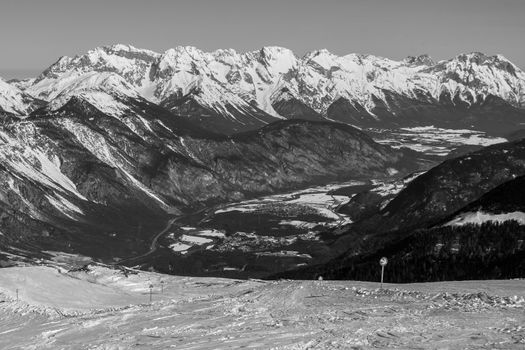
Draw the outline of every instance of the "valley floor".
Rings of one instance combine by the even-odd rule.
[[[326,349],[408,348],[419,349],[523,349],[525,345],[525,280],[453,282],[399,285],[387,284],[381,291],[376,283],[345,281],[270,281],[180,277],[128,270],[111,269],[91,264],[86,270],[69,271],[58,266],[0,268],[0,349],[219,349],[223,348]],[[149,301],[151,284],[153,302]]]

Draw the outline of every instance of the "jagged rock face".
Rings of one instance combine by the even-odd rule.
[[[43,109],[22,120],[6,119],[1,131],[0,176],[3,184],[0,188],[0,230],[3,234],[0,244],[20,246],[30,250],[36,247],[80,252],[90,256],[124,256],[144,248],[152,232],[158,231],[169,215],[219,202],[239,200],[260,194],[272,193],[339,179],[353,179],[388,176],[391,167],[402,173],[413,170],[418,165],[410,154],[377,144],[361,132],[347,125],[323,122],[282,121],[255,131],[228,137],[206,131],[148,101],[105,93],[119,109],[110,109],[106,114],[89,102],[92,95],[73,97],[56,110]]]
[[[412,56],[407,56],[409,57],[405,58],[404,62],[410,65],[420,65],[431,66],[435,65],[435,63],[433,59],[428,55],[427,54],[423,54],[416,57]]]
[[[197,89],[191,91],[187,94],[183,96],[180,92],[174,94],[162,101],[161,106],[178,115],[186,117],[194,123],[202,126],[211,131],[228,135],[256,129],[268,124],[280,120],[251,105],[243,105],[241,108],[231,104],[226,104],[222,107],[222,111],[218,111],[213,108],[206,107],[206,105],[200,102],[201,91]],[[226,118],[223,113],[227,114]]]
[[[336,56],[325,50],[314,51],[299,59],[289,50],[277,47],[266,47],[258,51],[238,53],[233,50],[219,50],[207,53],[192,47],[177,47],[161,54],[122,45],[93,49],[86,54],[73,58],[63,57],[34,80],[17,84],[34,97],[50,101],[67,91],[70,95],[76,88],[85,90],[86,84],[78,85],[77,80],[89,81],[93,90],[105,84],[104,79],[94,79],[92,74],[114,75],[112,89],[129,96],[136,95],[166,107],[197,121],[206,129],[229,133],[253,129],[279,119],[300,117],[310,119],[327,118],[364,127],[381,125],[394,126],[433,125],[443,127],[467,126],[489,131],[497,125],[502,132],[508,132],[517,126],[515,119],[506,117],[509,112],[515,116],[524,117],[525,87],[525,73],[501,55],[487,56],[479,53],[463,54],[449,60],[436,62],[426,55],[395,61],[370,55],[351,54],[344,56]],[[221,129],[216,129],[222,123],[227,125]]]
[[[327,113],[327,117],[332,120],[353,125],[359,125],[365,127],[376,127],[381,123],[378,119],[370,118],[369,112],[361,105],[357,102],[353,103],[349,100],[345,98],[339,98],[333,103],[329,106]],[[388,125],[381,124],[384,128]]]
[[[287,119],[295,119],[316,120],[321,121],[325,119],[321,114],[317,112],[297,98],[292,94],[290,92],[287,88],[283,88],[278,92],[274,94],[273,99],[275,101],[272,105],[273,109],[281,116],[285,117]]]

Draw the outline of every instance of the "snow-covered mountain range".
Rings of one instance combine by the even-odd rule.
[[[349,207],[361,211],[351,218],[356,232],[385,232],[395,227],[409,228],[425,224],[432,214],[450,214],[447,210],[458,210],[487,191],[516,176],[525,176],[524,155],[525,141],[493,146],[471,162],[472,153],[434,167],[450,150],[442,144],[481,146],[505,141],[507,133],[520,131],[525,121],[525,73],[501,55],[465,54],[439,63],[424,55],[396,61],[369,55],[336,56],[323,49],[298,57],[287,49],[269,46],[246,54],[224,49],[209,53],[190,47],[177,47],[162,54],[123,45],[97,48],[77,57],[63,57],[33,79],[0,81],[0,257],[6,249],[12,254],[49,250],[74,252],[103,259],[141,257],[155,235],[163,235],[173,223],[172,218],[190,212],[206,210],[210,206],[337,181],[391,179],[433,167],[390,198],[385,208],[379,195],[356,195]],[[435,149],[429,156],[403,148],[408,146],[416,150]],[[333,246],[348,247],[339,241]],[[425,144],[427,138],[436,142]]]
[[[511,124],[500,131],[514,128],[524,114],[525,96],[525,72],[501,55],[487,56],[481,53],[461,54],[449,60],[435,62],[426,55],[396,61],[371,55],[351,54],[339,57],[325,50],[311,52],[299,58],[290,50],[279,47],[265,47],[257,51],[239,53],[231,49],[205,52],[193,47],[177,47],[161,53],[118,44],[94,49],[83,55],[72,57],[62,57],[36,78],[12,82],[10,86],[0,81],[0,89],[8,91],[0,102],[1,109],[21,116],[34,109],[32,98],[49,102],[48,109],[55,110],[66,103],[71,96],[80,95],[91,101],[98,101],[98,106],[107,111],[121,109],[111,96],[116,95],[145,99],[199,122],[202,127],[226,133],[249,130],[277,120],[295,118],[321,120],[334,120],[362,127],[431,125],[476,127],[482,130],[492,129],[493,122],[486,122],[494,113],[490,106],[504,104],[506,113],[500,124]]]

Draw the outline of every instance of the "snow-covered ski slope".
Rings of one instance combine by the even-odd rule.
[[[229,348],[292,349],[366,349],[370,348],[399,349],[415,348],[422,349],[523,349],[525,342],[525,280],[452,282],[398,285],[386,284],[382,291],[377,283],[348,281],[283,281],[237,280],[167,276],[154,273],[114,270],[101,266],[90,265],[87,269],[71,272],[53,266],[0,268],[0,349],[222,349]],[[153,302],[149,302],[151,284]],[[18,288],[19,301],[15,300]]]

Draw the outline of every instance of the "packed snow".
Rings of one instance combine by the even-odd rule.
[[[284,281],[236,280],[170,276],[127,269],[113,269],[96,265],[90,265],[74,271],[51,266],[0,268],[0,348],[7,349],[125,349],[137,347],[151,349],[216,349],[237,348],[290,349],[392,348],[455,349],[471,348],[482,349],[522,349],[525,342],[525,284],[524,280],[445,282],[395,285],[387,283],[379,290],[379,283],[350,281]],[[385,272],[388,280],[388,266]]]

